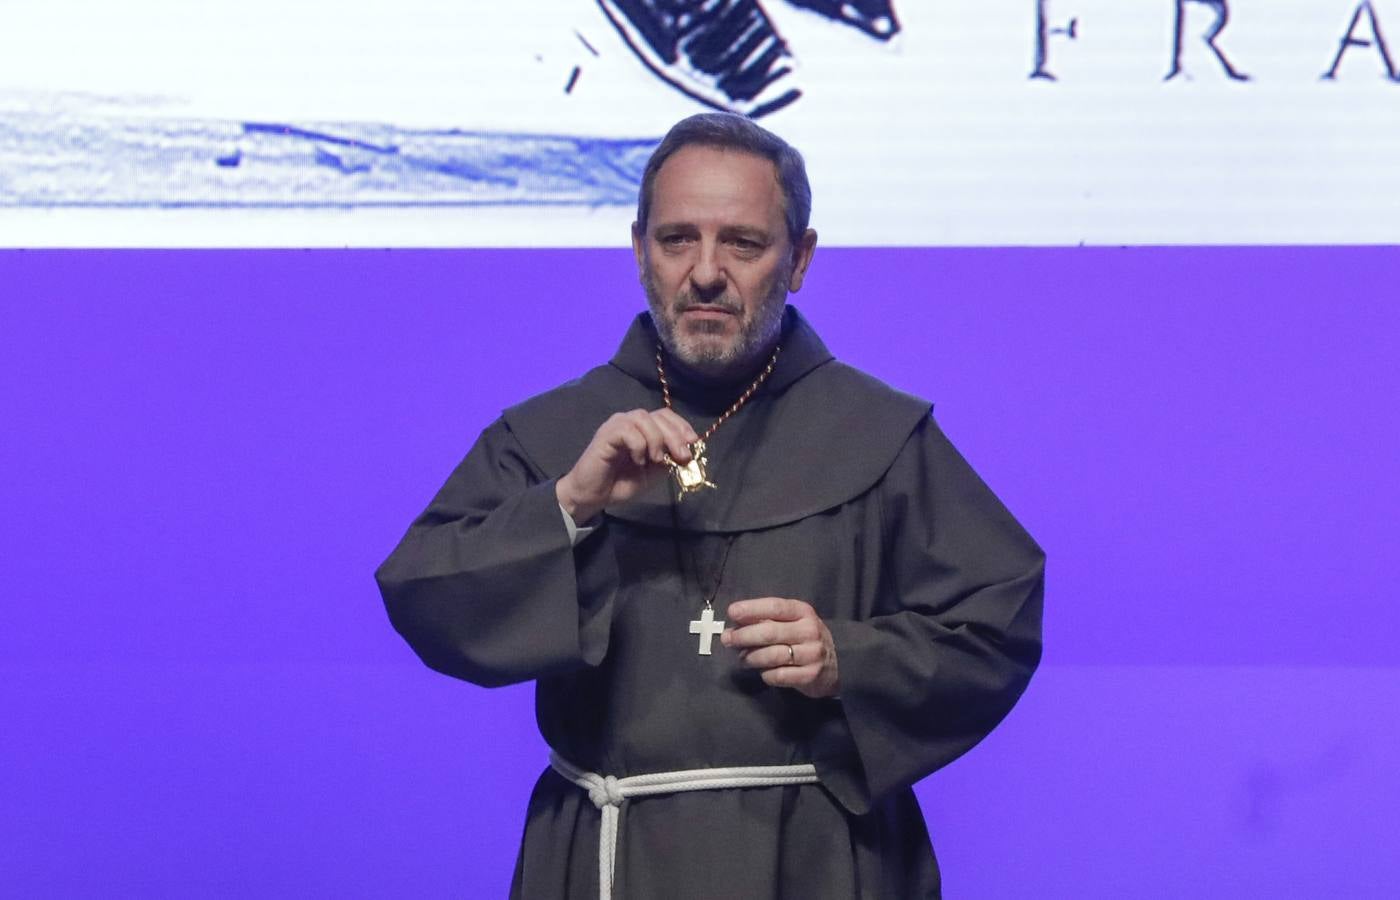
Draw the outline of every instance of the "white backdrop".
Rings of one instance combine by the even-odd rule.
[[[645,66],[598,3],[586,0],[495,3],[436,0],[209,0],[196,4],[166,0],[9,0],[0,26],[0,246],[615,246],[625,242],[637,172],[649,146],[679,117],[707,108]],[[887,42],[780,0],[761,0],[761,10],[791,52],[793,70],[780,83],[801,89],[801,99],[761,119],[807,154],[816,195],[814,221],[827,245],[1386,243],[1400,239],[1400,73],[1393,71],[1400,42],[1400,0],[1183,0],[1181,73],[1171,80],[1178,0],[895,0],[902,31]],[[1212,50],[1203,37],[1224,10],[1229,17]],[[1044,25],[1045,78],[1031,78]],[[1334,78],[1324,79],[1359,13]],[[1229,78],[1225,62],[1250,80]]]

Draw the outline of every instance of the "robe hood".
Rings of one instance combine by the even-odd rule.
[[[930,415],[931,405],[836,360],[802,315],[790,304],[785,312],[781,350],[773,372],[747,404],[707,440],[710,477],[719,487],[690,494],[677,503],[673,480],[663,477],[630,502],[606,508],[606,516],[648,526],[707,532],[739,532],[779,526],[832,509],[866,492],[882,478],[913,430]],[[569,471],[604,420],[617,412],[663,405],[656,367],[657,337],[649,313],[640,313],[632,323],[612,361],[575,380],[505,410],[502,418],[543,480],[557,478]],[[715,387],[692,383],[668,371],[675,406],[701,432],[741,394],[747,383]]]

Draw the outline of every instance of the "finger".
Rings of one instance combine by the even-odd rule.
[[[678,460],[681,451],[688,449],[687,444],[682,433],[678,430],[674,422],[667,417],[659,415],[666,410],[652,410],[648,415],[648,420],[658,431],[661,435],[667,451],[673,460]]]
[[[739,649],[749,649],[784,644],[799,644],[811,641],[819,640],[819,629],[814,620],[805,620],[798,622],[784,622],[769,620],[764,620],[757,623],[738,628],[726,629],[721,635],[721,641],[724,646]]]
[[[760,673],[761,679],[770,686],[799,688],[807,686],[815,682],[821,671],[821,666],[817,664],[802,666],[788,666],[766,669]]]
[[[668,450],[667,440],[661,428],[650,414],[640,411],[631,415],[632,421],[637,429],[645,437],[647,458],[653,463],[662,463]]]
[[[650,416],[651,421],[656,424],[664,436],[668,451],[673,460],[679,463],[688,463],[692,456],[690,444],[694,439],[693,430],[675,413],[666,409],[653,411]],[[667,412],[671,415],[661,415]]]
[[[739,650],[750,650],[771,645],[780,639],[776,624],[769,621],[764,621],[759,623],[738,628],[728,628],[721,633],[721,642],[724,646]]]
[[[755,669],[769,669],[781,667],[799,667],[820,661],[820,646],[812,644],[779,644],[746,650],[740,653],[740,660],[745,666]],[[818,658],[813,659],[814,652]]]
[[[648,463],[648,444],[645,436],[631,419],[619,421],[613,434],[609,436],[608,444],[624,452],[634,464],[642,468]]]
[[[796,621],[805,617],[815,617],[815,612],[809,604],[799,600],[774,597],[763,597],[732,602],[727,608],[726,613],[728,619],[740,624],[747,624],[766,619],[781,621]]]
[[[688,444],[698,440],[699,436],[690,423],[672,409],[662,407],[654,412],[654,416],[675,426],[677,434]]]

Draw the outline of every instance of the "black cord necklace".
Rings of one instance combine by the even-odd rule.
[[[698,655],[711,655],[711,640],[724,630],[725,622],[714,618],[714,601],[722,584],[730,552],[737,535],[731,533],[725,536],[724,548],[720,556],[717,574],[712,587],[707,593],[701,582],[697,554],[691,553],[691,568],[694,583],[703,602],[700,618],[689,622],[689,633],[699,636]],[[680,576],[683,595],[692,580],[687,574],[684,556],[681,549],[681,535],[679,525],[678,500],[673,498],[670,505],[672,524],[672,541],[675,552],[677,570]]]

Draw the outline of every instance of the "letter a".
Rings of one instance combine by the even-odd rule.
[[[1346,51],[1351,47],[1365,47],[1376,46],[1381,57],[1387,78],[1393,81],[1400,81],[1400,73],[1393,63],[1381,31],[1378,20],[1370,0],[1365,0],[1356,9],[1346,33],[1341,42],[1336,56],[1329,70],[1320,77],[1324,80],[1335,80],[1340,63]],[[1355,33],[1363,12],[1368,16],[1372,33],[1372,39],[1368,40],[1356,37]]]

